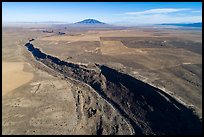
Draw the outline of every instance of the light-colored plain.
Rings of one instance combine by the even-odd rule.
[[[24,64],[23,62],[3,62],[2,65],[2,77],[3,75],[2,83],[3,87],[2,88],[2,95],[4,95],[9,92],[15,89],[28,82],[33,78],[33,74],[28,72],[24,72],[23,70]]]

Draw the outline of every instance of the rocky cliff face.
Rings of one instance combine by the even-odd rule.
[[[120,72],[116,70],[100,64],[96,64],[90,68],[88,65],[82,65],[63,61],[55,57],[42,52],[37,48],[35,48],[31,43],[26,43],[25,47],[26,46],[29,52],[31,52],[35,59],[40,62],[47,66],[53,70],[61,74],[66,78],[72,78],[86,84],[90,86],[102,97],[107,101],[118,111],[120,115],[124,117],[129,124],[133,127],[135,134],[146,134],[144,135],[153,134],[200,134],[202,125],[201,126],[201,121],[193,112],[193,111],[180,103],[172,97],[164,92],[148,84],[134,78],[126,74]],[[97,134],[103,134],[103,130],[99,121],[98,126]],[[94,115],[97,110],[93,109],[88,111],[90,116]]]

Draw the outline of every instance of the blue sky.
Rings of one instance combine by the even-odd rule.
[[[181,23],[202,22],[202,2],[141,2],[2,2],[2,16],[3,22],[30,22],[53,21],[57,21],[73,23],[74,22],[89,18],[93,18],[107,23],[118,24],[136,25],[139,24],[147,24],[170,23]]]

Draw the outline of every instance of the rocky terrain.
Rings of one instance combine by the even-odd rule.
[[[75,27],[71,28],[46,27],[42,26],[38,27],[34,26],[30,28],[23,28],[3,27],[3,43],[2,48],[3,56],[3,69],[2,116],[2,135],[48,135],[78,135],[82,134],[91,135],[172,135],[193,135],[201,133],[202,121],[202,44],[202,35],[199,31],[179,30],[164,30],[149,28],[93,28],[95,29],[88,28],[81,30]],[[43,30],[47,30],[52,33],[43,32]],[[58,32],[63,32],[63,35],[59,35]]]
[[[194,114],[193,110],[185,106],[169,95],[163,91],[150,85],[118,71],[101,64],[77,64],[63,61],[51,55],[41,52],[39,48],[34,47],[31,43],[26,43],[25,45],[30,52],[37,61],[43,64],[50,69],[55,73],[60,73],[63,78],[67,79],[71,78],[79,81],[91,87],[95,91],[104,99],[112,105],[134,130],[132,133],[137,134],[197,134],[201,133],[201,120]],[[104,130],[105,127],[109,127],[102,125],[103,121],[102,119],[97,128],[97,134],[106,134],[108,130]],[[97,113],[100,109],[97,105],[96,107],[87,109],[88,117],[91,117]],[[79,101],[81,92],[78,90],[78,95],[74,98]],[[118,128],[122,126],[117,126],[114,128],[114,133],[117,133]],[[80,109],[80,104],[81,103],[77,103],[77,108]],[[111,113],[106,112],[106,115],[111,115]],[[48,68],[43,68],[46,70]]]

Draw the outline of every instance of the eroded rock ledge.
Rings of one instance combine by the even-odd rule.
[[[201,120],[197,117],[191,109],[183,105],[177,101],[172,97],[161,90],[141,81],[134,78],[126,74],[117,71],[104,65],[96,64],[90,68],[89,65],[83,65],[67,62],[61,60],[56,57],[49,55],[40,51],[40,49],[36,48],[30,43],[26,43],[25,45],[35,58],[38,61],[42,63],[53,70],[61,74],[66,78],[72,78],[80,81],[87,84],[93,88],[97,92],[107,101],[131,124],[134,129],[135,134],[171,134],[175,135],[180,134],[201,134],[202,130],[202,124]],[[94,110],[90,110],[90,115],[94,114]],[[104,134],[99,129],[100,134]]]

